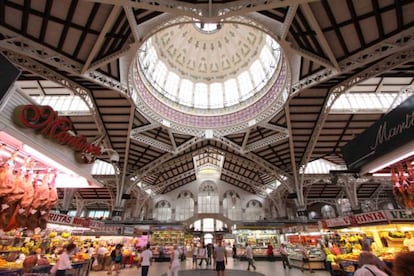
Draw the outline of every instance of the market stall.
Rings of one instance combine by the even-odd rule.
[[[395,255],[402,251],[408,250],[404,246],[405,233],[414,233],[414,217],[410,211],[406,210],[382,210],[373,212],[360,214],[321,221],[321,226],[325,229],[329,229],[331,239],[327,242],[339,246],[340,252],[336,256],[336,263],[343,269],[357,267],[358,258],[360,253],[364,248],[368,244],[373,253],[390,266],[391,266]]]
[[[280,231],[270,227],[267,230],[264,226],[260,229],[254,229],[254,227],[245,228],[240,226],[238,229],[233,231],[236,239],[235,243],[237,255],[243,260],[246,255],[246,242],[252,247],[253,257],[257,260],[264,259],[268,259],[267,254],[267,248],[270,243],[273,247],[273,254],[275,257],[280,256],[279,249],[279,237]]]

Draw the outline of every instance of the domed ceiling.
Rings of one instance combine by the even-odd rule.
[[[143,43],[138,52],[132,71],[132,89],[137,92],[134,98],[139,109],[149,109],[145,113],[157,121],[163,122],[168,121],[168,126],[193,135],[202,134],[208,129],[223,133],[231,133],[248,127],[262,119],[265,119],[283,105],[286,96],[282,93],[286,86],[287,66],[279,45],[276,41],[258,27],[257,23],[240,18],[233,18],[227,22],[216,24],[204,24],[183,18],[182,23],[170,22]]]

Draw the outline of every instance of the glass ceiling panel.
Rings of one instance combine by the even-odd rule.
[[[190,107],[201,109],[217,109],[241,104],[259,92],[273,76],[276,71],[277,65],[280,59],[280,47],[275,40],[265,33],[255,32],[250,27],[238,24],[236,29],[225,25],[218,27],[215,23],[210,31],[209,24],[197,23],[178,27],[186,30],[188,35],[187,42],[183,44],[183,38],[179,39],[173,35],[174,31],[161,33],[147,40],[138,52],[138,63],[141,67],[141,71],[147,80],[159,93],[176,103]],[[226,36],[233,35],[235,31],[240,32],[241,40],[236,44],[229,44]],[[225,85],[220,87],[216,84],[218,80]],[[194,60],[201,60],[204,62],[198,63]]]
[[[414,94],[413,92],[409,93],[383,93],[350,93],[342,94],[334,103],[329,113],[360,113],[375,112],[382,113],[386,112],[399,104],[410,96]]]
[[[346,166],[337,165],[324,159],[319,159],[308,163],[305,170],[304,174],[328,174],[332,170],[346,170]]]

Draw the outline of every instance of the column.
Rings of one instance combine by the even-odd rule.
[[[113,211],[112,212],[112,220],[117,221],[118,221],[122,220],[123,208],[121,207],[115,207]]]
[[[361,213],[362,213],[362,211],[357,195],[357,189],[359,186],[357,179],[351,176],[342,176],[340,177],[341,181],[342,186],[343,185],[345,193],[350,202],[351,206],[352,213],[356,214]]]

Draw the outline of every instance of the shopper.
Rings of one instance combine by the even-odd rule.
[[[97,252],[97,258],[99,269],[100,270],[104,270],[105,266],[105,257],[108,252],[108,251],[104,244],[102,243],[98,249]]]
[[[414,251],[414,238],[412,236],[410,232],[406,231],[405,234],[405,238],[403,242],[403,245],[406,250],[410,251]]]
[[[213,252],[213,257],[217,273],[217,276],[225,276],[225,265],[227,265],[227,252],[225,248],[222,244],[222,240],[220,239],[221,240],[217,240],[218,244],[214,249]]]
[[[64,250],[64,251],[60,256],[53,269],[54,271],[55,269],[55,276],[65,276],[67,271],[72,270],[72,265],[70,259],[71,254],[73,253],[76,247],[77,246],[73,243],[69,243],[71,244],[68,244]]]
[[[301,271],[304,272],[304,268],[306,264],[308,268],[311,274],[312,273],[313,273],[312,267],[311,267],[309,259],[309,253],[307,248],[305,244],[303,244],[301,250],[302,258],[302,262]]]
[[[174,248],[170,256],[169,275],[172,276],[178,276],[178,272],[180,264],[180,252],[177,245],[174,245]]]
[[[282,243],[280,249],[279,249],[283,266],[284,269],[286,269],[286,267],[291,268],[291,266],[288,259],[288,252],[286,248],[286,245]]]
[[[410,276],[414,275],[414,252],[408,252],[406,253],[401,253],[396,256],[394,260],[393,267],[393,276]]]
[[[256,265],[255,267],[253,256],[253,252],[251,247],[248,242],[247,244],[246,242],[246,256],[248,263],[247,271],[248,270],[250,270],[250,266],[252,266],[255,271],[256,269]]]
[[[197,267],[197,263],[198,249],[197,244],[195,244],[193,245],[192,256],[192,260],[193,268],[196,268]]]
[[[359,263],[359,268],[355,271],[353,275],[356,276],[374,276],[372,275],[379,276],[388,276],[388,274],[383,271],[376,265],[377,261],[377,258],[371,253],[367,251],[364,251],[360,253],[359,258],[358,265]]]
[[[146,246],[146,248],[141,254],[141,276],[147,276],[148,274],[149,268],[152,264],[152,257],[153,259],[152,251],[150,250],[150,246],[149,242]]]
[[[273,251],[273,247],[271,243],[269,243],[267,247],[267,251],[266,254],[267,252],[268,261],[273,261],[274,252]]]
[[[207,246],[207,262],[209,266],[211,265],[212,261],[212,256],[213,246],[210,242]]]
[[[203,244],[198,250],[198,259],[200,260],[198,265],[201,267],[203,261],[205,261],[206,265],[207,266],[208,266],[207,255],[207,250],[205,245]]]
[[[237,258],[237,249],[235,243],[233,243],[232,250],[232,257],[235,261]]]
[[[122,257],[122,244],[121,244],[116,245],[116,246],[111,253],[111,256],[112,264],[108,273],[110,276],[112,273],[114,270],[117,276],[121,267]]]

